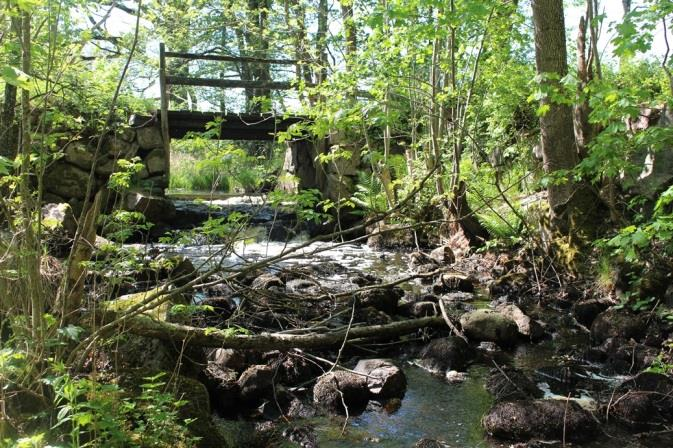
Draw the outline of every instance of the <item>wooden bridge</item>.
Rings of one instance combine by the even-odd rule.
[[[242,114],[175,110],[170,110],[170,86],[195,86],[231,89],[235,88],[273,90],[290,90],[296,88],[297,83],[285,81],[202,78],[172,75],[167,69],[167,59],[173,58],[189,61],[197,60],[294,66],[305,63],[305,61],[290,59],[276,59],[210,54],[183,53],[166,51],[165,44],[160,43],[160,70],[159,74],[161,106],[154,117],[134,116],[131,125],[141,126],[153,123],[160,128],[165,156],[165,174],[170,176],[170,139],[175,138],[182,138],[191,133],[202,133],[208,129],[208,123],[219,122],[218,132],[212,132],[208,134],[210,138],[224,140],[274,140],[278,132],[287,131],[292,124],[308,121],[306,117],[298,116],[280,116],[268,113],[246,113]]]

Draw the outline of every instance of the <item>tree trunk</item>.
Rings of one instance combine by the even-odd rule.
[[[552,230],[558,235],[571,238],[565,242],[575,246],[578,241],[593,239],[597,224],[604,219],[605,206],[591,186],[583,182],[573,182],[573,173],[569,173],[561,179],[554,177],[553,173],[573,170],[579,161],[574,133],[573,112],[569,105],[552,102],[549,95],[541,100],[541,106],[547,111],[540,118],[541,146],[545,173],[550,174],[552,178],[547,189]],[[542,84],[548,91],[562,88],[559,80],[567,75],[567,60],[563,6],[563,0],[532,0],[537,73],[543,77]],[[567,259],[563,262],[569,265],[574,264],[574,255],[565,254]],[[569,253],[577,252],[565,250]]]
[[[347,71],[352,69],[353,61],[357,51],[357,29],[354,21],[353,6],[354,0],[340,0],[341,12],[344,30],[345,42],[345,55]]]
[[[119,321],[121,327],[130,333],[174,342],[180,345],[184,343],[196,346],[225,348],[266,350],[286,350],[294,348],[304,349],[338,347],[346,340],[350,340],[366,338],[392,338],[411,333],[420,329],[428,327],[445,327],[446,323],[442,317],[428,317],[406,320],[380,325],[375,325],[332,331],[324,333],[292,334],[280,333],[265,333],[249,335],[231,334],[223,330],[199,328],[156,320],[144,315],[140,315]],[[118,317],[115,313],[105,313],[103,320],[108,322],[113,321]]]
[[[548,88],[553,89],[562,88],[558,80],[567,75],[566,35],[562,0],[532,0],[535,48],[537,73],[545,78],[541,82]],[[545,173],[551,174],[560,170],[571,170],[576,166],[578,159],[574,135],[572,110],[570,106],[552,102],[548,96],[541,100],[541,106],[547,110],[540,118],[541,145]],[[563,210],[570,200],[574,190],[571,179],[561,182],[551,182],[548,188],[548,197],[552,220],[556,228],[564,233],[568,233],[568,223],[563,223]]]
[[[622,0],[623,9],[624,11],[624,15],[628,14],[631,10],[631,8],[632,0]]]
[[[327,76],[327,40],[326,42],[328,26],[328,5],[327,0],[319,0],[318,11],[318,25],[316,37],[316,47],[319,58],[319,63],[320,65],[318,75],[318,83],[325,81]]]
[[[19,128],[16,122],[17,90],[16,86],[6,83],[4,90],[2,109],[0,113],[0,155],[14,160],[18,151],[18,136]],[[15,49],[10,56],[10,64],[17,66],[21,55]],[[16,32],[19,27],[17,18],[12,18],[11,31]]]

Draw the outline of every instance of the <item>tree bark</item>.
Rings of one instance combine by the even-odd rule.
[[[18,139],[19,127],[16,121],[17,91],[17,87],[6,82],[4,90],[2,109],[0,113],[0,155],[14,160],[18,152]],[[20,54],[16,50],[10,55],[11,65],[18,65],[20,58]],[[11,21],[10,31],[17,32],[19,27],[17,18],[12,18]]]
[[[354,21],[353,4],[354,0],[340,0],[341,14],[344,28],[345,46],[345,54],[347,70],[351,70],[353,65],[353,59],[357,51],[357,29]]]
[[[532,0],[535,48],[537,73],[543,77],[543,86],[549,89],[557,89],[561,87],[559,80],[568,74],[566,40],[562,0]],[[572,110],[569,105],[553,102],[547,95],[540,103],[547,111],[540,118],[541,142],[544,170],[548,174],[561,170],[571,170],[576,166],[578,159],[574,135]],[[574,190],[573,182],[569,179],[563,182],[552,182],[548,188],[548,197],[552,220],[556,228],[564,233],[568,233],[568,225],[562,221],[563,208],[568,205]]]
[[[623,9],[624,11],[624,15],[628,14],[631,10],[631,8],[632,0],[622,0]]]
[[[401,321],[388,324],[357,327],[323,333],[294,334],[276,333],[264,333],[251,335],[237,334],[229,334],[225,330],[198,328],[185,325],[156,320],[142,314],[120,322],[120,327],[134,334],[175,342],[191,344],[196,346],[205,347],[266,350],[285,350],[295,348],[306,349],[317,348],[338,347],[346,340],[350,340],[366,338],[387,338],[405,335],[426,327],[441,327],[447,325],[442,317],[428,317]],[[106,313],[102,320],[111,321],[115,319],[116,313]]]

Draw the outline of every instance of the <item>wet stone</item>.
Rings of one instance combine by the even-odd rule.
[[[365,409],[369,400],[369,391],[366,380],[363,376],[344,371],[335,371],[327,374],[320,378],[314,387],[313,394],[315,403],[324,409],[329,413],[335,415],[346,415],[346,407],[350,416],[361,414]]]
[[[589,440],[597,435],[596,427],[597,425],[592,415],[573,401],[557,400],[523,400],[521,401],[503,402],[495,404],[484,417],[482,423],[488,433],[497,438],[515,441],[527,441],[531,439],[544,439],[559,440],[563,439],[573,442]]]
[[[377,399],[384,398],[402,398],[406,391],[407,383],[405,374],[401,369],[389,361],[382,359],[368,359],[366,360],[360,360],[354,369],[355,372],[363,373],[366,377],[367,385],[372,396]]]
[[[466,342],[459,337],[452,336],[444,338],[436,339],[429,342],[426,347],[422,349],[419,365],[429,371],[443,373],[448,370],[462,370],[466,367],[468,362],[472,355],[472,351]]]
[[[510,318],[502,314],[492,310],[484,309],[479,309],[462,315],[460,321],[463,331],[468,338],[475,341],[487,341],[496,342],[498,345],[507,347],[515,344],[518,338],[518,328],[515,322]]]

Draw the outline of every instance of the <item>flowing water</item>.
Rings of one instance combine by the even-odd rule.
[[[444,379],[415,366],[408,360],[397,360],[407,376],[408,388],[399,408],[388,410],[371,406],[364,414],[349,419],[321,417],[304,422],[295,421],[294,424],[309,424],[316,430],[320,448],[364,447],[399,448],[413,446],[420,438],[431,438],[439,440],[451,447],[484,447],[509,446],[490,440],[483,431],[479,422],[492,404],[492,398],[483,386],[494,361],[486,359],[468,368],[466,381],[459,383],[449,383]],[[305,246],[306,236],[284,242],[267,240],[268,227],[259,227],[239,242],[231,253],[225,253],[225,246],[196,244],[163,248],[192,259],[197,268],[204,270],[216,262],[225,267],[234,268],[265,258],[278,256],[293,250],[293,257],[275,264],[276,267],[316,265],[326,262],[337,263],[347,268],[348,272],[335,272],[321,279],[327,286],[340,284],[355,271],[372,274],[389,281],[411,274],[407,254],[371,250],[366,246],[354,244],[335,245],[317,242]],[[565,362],[556,354],[587,345],[588,336],[558,328],[557,338],[537,344],[522,344],[513,351],[494,355],[498,363],[508,363],[520,368],[533,377],[549,397],[565,398],[569,395],[585,406],[591,406],[591,399],[585,389],[562,390],[564,371],[558,367]],[[601,376],[596,367],[580,368],[578,377],[608,386],[614,385],[620,378]],[[596,447],[610,446],[611,441],[600,440],[588,446]],[[415,292],[421,286],[412,282],[401,286]],[[483,296],[473,306],[488,306],[488,298]],[[671,446],[655,444],[643,446]]]

